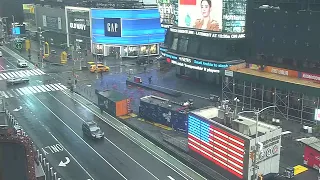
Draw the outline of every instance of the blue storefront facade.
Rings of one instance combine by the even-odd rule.
[[[148,56],[159,55],[159,45],[164,42],[165,34],[165,30],[161,28],[160,19],[160,15],[158,9],[91,9],[91,23],[92,51],[94,54],[106,56],[114,56],[129,57]]]

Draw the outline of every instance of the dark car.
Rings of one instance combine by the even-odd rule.
[[[94,121],[90,121],[88,122],[84,122],[82,125],[82,130],[84,134],[85,135],[91,138],[96,139],[103,139],[104,135],[104,132],[101,131],[100,127],[98,127],[98,126]]]

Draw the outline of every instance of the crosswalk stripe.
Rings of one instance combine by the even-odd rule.
[[[44,92],[42,91],[41,90],[36,87],[38,86],[33,86],[34,89],[38,92]]]
[[[14,91],[14,89],[11,90],[15,96],[19,96],[19,94]]]
[[[45,72],[41,71],[43,70],[37,69],[37,72],[38,70],[41,75],[45,74]]]
[[[59,90],[60,89],[56,87],[55,84],[51,84],[49,85],[55,89],[55,90]]]
[[[20,77],[18,76],[17,75],[15,72],[11,72],[14,78],[15,77]]]
[[[16,91],[21,95],[25,95],[19,90],[21,89],[16,89]]]
[[[0,80],[4,80],[1,78],[0,76]]]
[[[64,89],[60,88],[61,87],[57,84],[53,84],[53,86],[54,86],[56,90],[63,90]],[[57,88],[58,89],[56,89],[56,88]]]
[[[41,85],[41,87],[45,89],[46,91],[50,91],[50,89],[48,89],[45,85]]]
[[[0,92],[2,95],[3,96],[6,98],[10,98],[9,97],[4,91],[0,91]]]
[[[6,77],[2,74],[0,74],[0,77],[1,75],[3,79],[7,79],[7,77]]]
[[[10,76],[6,73],[3,74],[8,78],[6,79],[10,79],[12,77]]]
[[[30,70],[29,73],[33,75],[38,75],[38,73],[34,70]]]
[[[14,97],[9,91],[5,92],[10,96],[8,97]]]
[[[34,87],[30,86],[26,88],[28,88],[32,93],[37,93],[37,91],[32,88]]]
[[[23,77],[25,76],[20,72],[22,71],[17,71],[16,73],[22,78]]]
[[[25,88],[20,88],[21,91],[25,94],[31,94],[31,92],[28,88],[24,87]]]
[[[49,89],[51,90],[49,91],[54,91],[54,89],[48,84],[44,85]]]
[[[64,88],[62,89],[67,89],[67,87],[60,83],[58,84],[62,87]]]
[[[39,86],[35,86],[43,92],[47,92],[46,91],[43,87]]]

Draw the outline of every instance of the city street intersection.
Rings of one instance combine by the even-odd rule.
[[[170,180],[187,179],[206,179],[181,163],[113,117],[105,113],[101,114],[96,104],[95,89],[115,89],[133,98],[132,109],[137,113],[140,97],[152,94],[180,102],[190,99],[194,99],[196,108],[211,105],[209,94],[221,95],[221,88],[177,78],[174,71],[162,72],[158,70],[157,64],[149,65],[145,73],[143,67],[135,65],[130,61],[111,60],[105,63],[110,66],[110,73],[103,73],[102,77],[98,74],[90,73],[88,69],[76,70],[77,82],[75,91],[79,94],[71,94],[67,86],[67,79],[73,76],[73,63],[71,62],[64,66],[55,65],[60,59],[53,59],[42,68],[35,67],[33,63],[29,63],[29,68],[21,69],[16,66],[17,59],[24,59],[26,54],[21,52],[21,56],[11,50],[3,48],[4,57],[0,59],[0,65],[1,69],[0,80],[5,80],[11,77],[29,77],[30,83],[14,86],[8,86],[0,92],[5,99],[10,110],[20,109],[12,112],[23,127],[49,161],[64,179],[103,179],[107,178],[112,179],[166,179]],[[281,170],[289,166],[294,166],[303,163],[302,157],[303,147],[296,144],[295,139],[301,136],[295,129],[287,126],[282,131],[291,130],[294,138],[283,140],[281,159]],[[147,81],[148,77],[152,76],[152,83],[157,86],[181,92],[184,96],[177,98],[172,98],[160,93],[126,86],[125,81],[130,71],[135,75],[142,77],[143,81]],[[106,134],[104,141],[95,142],[83,136],[81,129],[82,122],[92,120],[97,122]],[[162,139],[160,132],[166,132],[166,130],[156,129],[147,124],[131,118],[128,123],[143,126],[144,130],[155,135],[160,134],[158,138]],[[216,179],[237,179],[215,166],[211,166],[216,172]],[[310,169],[307,173],[302,174],[304,179],[312,179],[316,177],[316,172]],[[71,161],[65,166],[59,166],[60,161],[65,161],[66,157]],[[36,57],[35,53],[32,57]]]

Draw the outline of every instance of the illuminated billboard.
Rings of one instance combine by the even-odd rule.
[[[178,25],[178,0],[159,0],[158,3],[158,7],[160,14],[160,18],[161,26],[165,28],[168,28],[172,26],[173,25]]]
[[[209,122],[190,114],[188,117],[188,146],[190,149],[204,157],[210,161],[213,162],[238,177],[242,179],[244,176],[245,142],[242,138],[236,136],[226,131],[221,128],[215,126]]]
[[[178,15],[178,27],[190,28],[195,29],[195,31],[181,32],[188,34],[194,34],[204,36],[209,36],[204,33],[206,32],[214,32],[217,34],[219,33],[228,35],[233,34],[244,34],[245,30],[246,8],[247,0],[214,0],[216,1],[208,0],[179,0]],[[217,38],[226,38],[225,36],[210,35],[209,37]],[[245,37],[242,35],[237,38]]]
[[[160,15],[158,9],[125,9],[127,10],[119,9],[92,9],[92,39],[93,43],[103,44],[124,45],[143,45],[159,43],[163,43],[165,35],[165,29],[161,28],[160,19]]]

